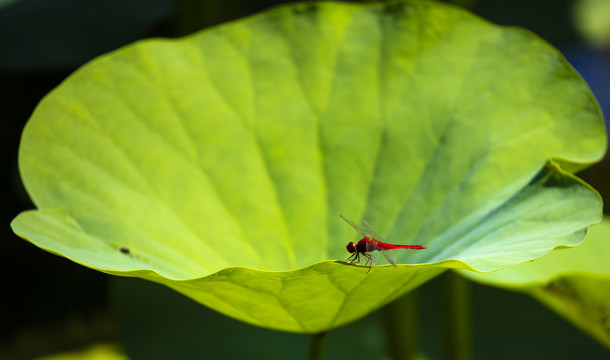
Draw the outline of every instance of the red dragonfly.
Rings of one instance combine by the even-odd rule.
[[[396,267],[395,257],[390,250],[395,249],[426,249],[426,247],[421,245],[396,245],[383,242],[381,238],[377,235],[375,233],[367,222],[363,220],[364,229],[359,227],[351,221],[342,215],[339,216],[353,227],[363,238],[356,244],[349,242],[346,247],[347,251],[351,254],[347,260],[351,263],[360,263],[360,255],[363,255],[366,259],[365,265],[369,264],[369,271],[376,261],[378,257],[378,253],[373,253],[374,251],[378,251],[383,254],[387,261],[395,267]]]

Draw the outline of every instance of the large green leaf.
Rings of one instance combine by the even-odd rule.
[[[610,253],[610,219],[606,218],[603,222],[591,228],[582,245],[571,249],[555,250],[538,260],[491,273],[477,273],[469,271],[460,271],[460,273],[475,281],[485,284],[507,288],[516,291],[521,291],[529,294],[551,308],[610,349],[610,263],[607,258]]]
[[[39,210],[22,212],[11,224],[15,232],[40,247],[96,269],[115,275],[138,276],[167,285],[218,311],[253,324],[286,331],[318,332],[347,323],[394,299],[450,267],[491,271],[542,256],[556,246],[579,244],[589,224],[599,220],[602,201],[593,190],[565,170],[581,169],[602,156],[606,139],[598,107],[584,82],[553,48],[526,31],[494,26],[455,7],[429,2],[364,5],[329,3],[292,5],[177,40],[155,40],[138,43],[98,59],[80,69],[42,101],[25,128],[20,149],[20,168],[25,186]],[[356,221],[364,217],[388,242],[427,245],[426,251],[395,251],[400,265],[368,268],[344,264],[346,243],[358,235],[338,217],[340,213]]]

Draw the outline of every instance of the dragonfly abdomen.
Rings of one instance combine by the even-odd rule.
[[[421,245],[397,245],[384,243],[380,243],[376,245],[384,250],[395,249],[426,249],[426,247]]]

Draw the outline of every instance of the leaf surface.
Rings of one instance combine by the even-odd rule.
[[[601,158],[607,143],[599,109],[587,86],[556,50],[524,30],[494,26],[458,8],[430,2],[363,5],[329,3],[289,5],[180,39],[142,41],[97,59],[77,71],[40,103],[25,128],[18,156],[23,181],[38,210],[22,212],[11,224],[16,233],[42,248],[108,274],[142,277],[168,286],[220,312],[256,325],[287,331],[313,333],[336,327],[361,317],[451,267],[489,272],[541,256],[557,246],[579,244],[589,224],[600,220],[601,200],[594,190],[569,173]],[[347,241],[358,241],[356,232],[339,218],[340,213],[357,222],[364,218],[388,243],[426,245],[427,250],[395,250],[399,269],[385,266],[369,268],[344,264]]]

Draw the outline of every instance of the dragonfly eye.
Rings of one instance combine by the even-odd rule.
[[[353,242],[349,242],[346,247],[347,251],[350,253],[354,253],[356,250],[356,248]]]

